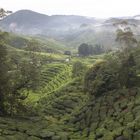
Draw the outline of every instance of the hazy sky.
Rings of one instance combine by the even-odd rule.
[[[16,11],[22,9],[28,9],[32,10],[49,15],[57,14],[74,15],[79,15],[96,17],[100,18],[116,16],[131,16],[135,15],[140,14],[140,0],[0,0],[0,7],[7,9],[5,10],[9,10]]]

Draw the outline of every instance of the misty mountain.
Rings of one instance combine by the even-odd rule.
[[[27,34],[46,34],[51,31],[54,32],[58,30],[65,31],[63,30],[68,30],[72,28],[78,27],[82,24],[91,24],[96,22],[97,21],[93,18],[89,18],[81,16],[77,16],[69,15],[70,16],[62,15],[56,15],[50,16],[38,13],[33,11],[27,10],[20,10],[10,15],[3,19],[0,23],[3,28],[9,31],[12,31]]]
[[[139,18],[138,20],[139,16],[135,16],[131,17],[126,17],[114,18],[110,18],[108,19],[103,23],[113,25],[114,23],[118,23],[123,20],[125,20],[130,24],[135,24],[136,26],[140,25],[140,21]]]
[[[50,16],[43,14],[38,13],[30,10],[20,10],[8,16],[1,21],[0,20],[0,25],[4,30],[22,34],[34,35],[39,36],[39,37],[44,36],[47,38],[52,38],[56,40],[60,41],[66,45],[72,47],[76,47],[80,45],[82,43],[89,43],[93,45],[96,44],[104,44],[104,46],[108,47],[117,45],[115,41],[115,35],[116,27],[113,26],[113,24],[120,21],[124,19],[128,21],[128,23],[137,25],[137,29],[134,29],[136,34],[140,33],[139,27],[140,23],[139,17],[140,19],[140,15],[135,16],[131,17],[115,17],[106,19],[102,19],[92,18],[82,16],[70,15],[54,15]]]

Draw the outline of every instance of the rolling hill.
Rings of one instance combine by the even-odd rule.
[[[140,22],[138,18],[138,16],[128,17],[115,17],[106,19],[102,19],[92,18],[82,16],[70,15],[54,15],[50,16],[42,14],[29,10],[20,10],[8,16],[1,21],[0,20],[0,24],[3,29],[4,30],[26,35],[31,35],[39,37],[45,39],[50,40],[50,38],[55,42],[59,42],[59,43],[69,47],[77,48],[80,44],[84,43],[88,43],[93,45],[98,44],[102,45],[103,43],[105,47],[109,48],[112,46],[117,46],[119,45],[115,43],[115,35],[116,27],[113,26],[114,23],[122,20],[126,20],[131,24],[135,24],[137,27],[134,31],[137,36],[140,32],[139,28]]]
[[[84,23],[87,24],[94,23],[97,21],[93,18],[87,18],[87,17],[68,15],[70,16],[62,15],[56,15],[50,16],[38,13],[33,11],[27,10],[20,10],[10,15],[3,19],[0,23],[4,29],[11,31],[23,33],[30,34],[41,34],[48,30],[57,31],[58,29],[61,30],[67,30],[70,28],[77,27]]]

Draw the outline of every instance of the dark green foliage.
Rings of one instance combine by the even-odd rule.
[[[132,137],[136,134],[138,139],[139,134],[138,136],[139,130],[139,117],[137,116],[136,115],[139,109],[138,108],[134,103],[140,95],[139,89],[135,88],[134,88],[130,90],[128,89],[120,89],[109,92],[105,95],[97,98],[90,98],[85,106],[81,108],[79,112],[75,112],[72,122],[73,122],[77,129],[77,131],[80,131],[79,128],[82,127],[82,132],[81,137],[83,136],[88,139],[90,135],[94,136],[94,139],[100,140],[101,138],[105,140],[114,140],[119,138],[123,138],[132,140]],[[122,109],[121,104],[125,104],[125,108],[123,107]],[[87,131],[85,133],[85,130],[89,130]]]
[[[124,55],[126,55],[128,54],[128,49],[130,49],[134,47],[137,47],[137,41],[134,35],[132,29],[131,31],[131,26],[135,26],[134,24],[130,24],[126,21],[124,20],[122,21],[121,21],[115,24],[116,25],[119,27],[121,26],[123,28],[118,28],[116,32],[116,41],[120,42],[122,47],[121,50],[122,48],[124,52],[125,50]]]
[[[134,59],[133,54],[130,53],[129,55],[124,57],[123,52],[116,57],[114,55],[109,57],[106,57],[107,61],[105,61],[95,64],[87,73],[85,77],[85,90],[92,94],[93,94],[96,96],[100,95],[105,92],[109,91],[123,87],[130,88],[136,86],[138,82],[138,78],[136,72],[136,63]]]
[[[0,37],[1,35],[0,41],[4,43],[1,43],[0,46],[0,112],[3,114],[11,114],[9,115],[16,114],[20,109],[20,111],[26,109],[23,107],[22,100],[26,99],[28,95],[28,93],[24,95],[21,91],[24,89],[28,90],[30,89],[34,90],[38,88],[39,87],[40,71],[40,66],[41,68],[40,62],[37,56],[33,51],[34,51],[34,49],[32,50],[28,53],[30,55],[25,59],[21,58],[22,55],[17,55],[16,52],[11,52],[6,48],[8,48],[6,43],[9,36],[8,37],[9,34],[4,32],[0,32]],[[32,47],[32,43],[30,46]]]
[[[136,68],[136,64],[134,58],[132,54],[131,53],[128,57],[122,60],[121,67],[119,71],[119,75],[120,85],[123,87],[124,86],[128,88],[130,88],[136,85],[137,83]]]
[[[12,35],[14,36],[12,36],[9,38],[7,43],[16,48],[23,48],[27,45],[28,41],[28,40],[24,38],[19,36],[19,37]]]
[[[117,74],[116,69],[115,69],[109,65],[111,64],[109,63],[104,61],[102,62],[101,62],[97,64],[88,71],[85,77],[85,91],[87,91],[91,94],[97,96],[99,96],[105,92],[116,89],[119,87],[119,83]]]
[[[117,32],[117,36],[116,41],[122,42],[126,43],[124,44],[128,46],[126,47],[130,47],[134,44],[137,44],[137,40],[134,38],[134,34],[133,33],[130,29],[126,31],[124,31],[120,29],[118,29]],[[124,47],[125,47],[125,46],[124,45]]]
[[[40,47],[41,43],[40,45],[39,42],[34,39],[30,40],[27,44],[27,47],[25,49],[26,51],[35,52],[40,52]]]
[[[79,61],[76,61],[73,65],[72,74],[73,72],[73,77],[79,77],[83,75],[87,68],[86,69],[86,65]]]
[[[84,43],[80,45],[78,49],[78,52],[80,56],[84,56],[95,55],[100,54],[104,52],[104,50],[103,46],[96,44],[95,46],[89,45],[85,43]]]
[[[67,86],[61,87],[59,90],[52,92],[45,97],[40,99],[39,102],[39,110],[43,110],[42,111],[43,114],[52,116],[56,118],[60,118],[65,119],[65,115],[66,115],[70,114],[74,112],[76,108],[78,108],[82,106],[86,103],[87,97],[87,95],[85,94],[83,94],[83,90],[82,83],[81,79],[78,78],[67,84]]]
[[[80,45],[78,49],[78,51],[79,55],[83,56],[87,56],[92,54],[93,50],[93,47],[92,46],[85,43],[84,43]]]
[[[64,54],[67,55],[71,55],[71,51],[65,51]]]
[[[5,103],[5,107],[7,114],[14,115],[18,113],[22,113],[24,114],[26,110],[25,105],[24,107],[23,102],[28,96],[28,90],[34,90],[38,88],[39,86],[39,74],[40,70],[38,66],[37,68],[36,65],[32,65],[32,63],[30,63],[34,60],[27,60],[29,61],[21,60],[20,64],[19,61],[15,60],[13,62],[13,60],[8,64],[13,65],[10,67],[9,76],[9,87],[7,87],[9,91],[8,93],[5,93],[4,97],[6,98],[4,102]],[[27,92],[26,93],[22,92],[26,89]]]
[[[6,43],[7,39],[8,41],[9,36],[8,32],[1,32],[0,30],[0,42],[2,42]]]
[[[4,44],[0,44],[0,112],[4,113],[3,112],[5,111],[4,107],[4,103],[6,95],[6,93],[7,95],[9,91],[8,90],[9,86],[8,79],[9,81],[8,76],[8,66],[6,60],[7,62],[7,53],[6,46]]]
[[[34,58],[32,59],[27,62],[28,61],[23,61],[21,64],[20,68],[21,74],[21,79],[22,83],[26,83],[25,87],[26,87],[30,89],[37,89],[39,87],[40,77],[40,64],[36,58]]]

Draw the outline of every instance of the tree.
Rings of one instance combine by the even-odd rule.
[[[134,57],[132,53],[128,55],[130,56],[125,58],[118,57],[121,55],[119,55],[116,57],[112,56],[107,59],[107,61],[102,61],[95,64],[94,65],[93,67],[89,69],[85,76],[84,85],[85,91],[86,91],[92,95],[99,96],[103,94],[104,93],[106,93],[115,89],[126,88],[131,88],[135,86],[138,82],[138,78],[136,72],[136,65]]]
[[[40,42],[36,41],[38,40],[32,39],[27,42],[25,50],[31,52],[29,53],[34,52],[40,52],[41,51],[40,48],[41,44],[38,43]]]
[[[124,87],[130,88],[136,85],[137,81],[136,71],[136,67],[135,67],[136,65],[133,54],[130,54],[127,58],[122,60],[122,62],[119,72],[119,78],[120,84],[123,88]]]
[[[119,27],[116,32],[117,32],[116,41],[120,42],[121,43],[123,52],[122,55],[123,56],[121,60],[121,66],[119,72],[119,78],[120,84],[122,87],[126,87],[129,88],[135,85],[137,81],[136,71],[135,66],[136,64],[133,56],[130,52],[131,48],[134,48],[132,47],[137,46],[137,40],[136,40],[132,31],[130,27],[132,26],[136,26],[133,24],[129,24],[127,21],[123,20],[123,21],[116,23],[115,26],[117,25]]]
[[[84,43],[80,45],[78,49],[78,51],[79,55],[84,56],[85,56],[89,55],[88,46],[88,44]]]
[[[0,31],[0,42],[6,43],[7,39],[9,38],[9,33],[8,32],[4,32]]]
[[[7,56],[6,46],[4,44],[0,44],[0,112],[3,113],[5,112],[4,103],[6,98],[6,94],[7,95],[9,91],[8,78],[8,66],[6,61],[7,61],[6,55]]]
[[[80,61],[76,61],[73,65],[73,71],[72,69],[73,77],[78,77],[82,75],[86,70],[86,66],[81,62]]]
[[[70,56],[71,55],[71,51],[66,51],[65,50],[64,55],[69,55]]]
[[[15,52],[13,55],[10,53],[8,55],[7,49],[5,44],[7,43],[8,34],[4,32],[0,32],[0,37],[1,35],[0,42],[1,40],[0,47],[0,113],[3,114],[7,114],[11,115],[16,114],[20,107],[22,107],[23,110],[24,108],[22,101],[25,100],[28,96],[28,90],[34,90],[39,87],[40,71],[40,66],[41,68],[40,62],[37,51],[39,51],[38,48],[38,44],[32,40],[28,45],[30,51],[28,51],[29,57],[26,59],[21,59],[21,55],[17,55]],[[25,94],[21,91],[23,90],[26,89],[26,94]]]
[[[0,19],[2,19],[6,17],[8,15],[12,13],[12,11],[7,11],[2,8],[0,8]]]
[[[78,49],[78,53],[82,56],[86,56],[94,54],[93,53],[93,46],[91,45],[89,45],[85,43],[84,43],[80,45]]]
[[[28,55],[30,56],[26,59],[21,59],[20,62],[17,60],[19,57],[18,55],[11,57],[12,66],[13,65],[15,65],[14,70],[14,72],[12,68],[11,78],[10,81],[11,83],[10,92],[7,99],[7,105],[8,103],[7,109],[9,114],[11,115],[15,114],[20,111],[21,112],[23,111],[21,110],[26,110],[24,105],[22,101],[26,99],[28,97],[30,89],[31,90],[35,90],[39,87],[40,77],[40,69],[41,67],[40,62],[37,56],[39,55],[35,52],[34,53],[34,48],[32,45],[29,52],[28,50]],[[25,91],[27,92],[22,92]]]
[[[85,91],[89,93],[91,95],[93,95],[97,97],[100,96],[105,93],[109,91],[111,91],[120,87],[120,85],[118,79],[118,68],[115,66],[114,68],[114,63],[110,62],[106,61],[101,61],[97,63],[91,68],[90,68],[86,74],[84,81],[84,87]],[[114,62],[114,60],[112,61]],[[117,63],[116,65],[118,65]]]
[[[95,44],[95,46],[89,45],[85,43],[84,43],[80,45],[78,49],[78,53],[82,56],[84,56],[95,55],[100,54],[104,52],[104,49],[101,45]]]
[[[121,43],[123,51],[124,50],[127,54],[128,49],[132,48],[134,45],[137,45],[137,40],[136,40],[132,31],[130,27],[130,23],[129,25],[127,21],[123,21],[116,23],[113,25],[118,26],[118,28],[116,32],[116,41]],[[134,24],[133,26],[135,26]],[[131,25],[132,27],[132,24]]]

